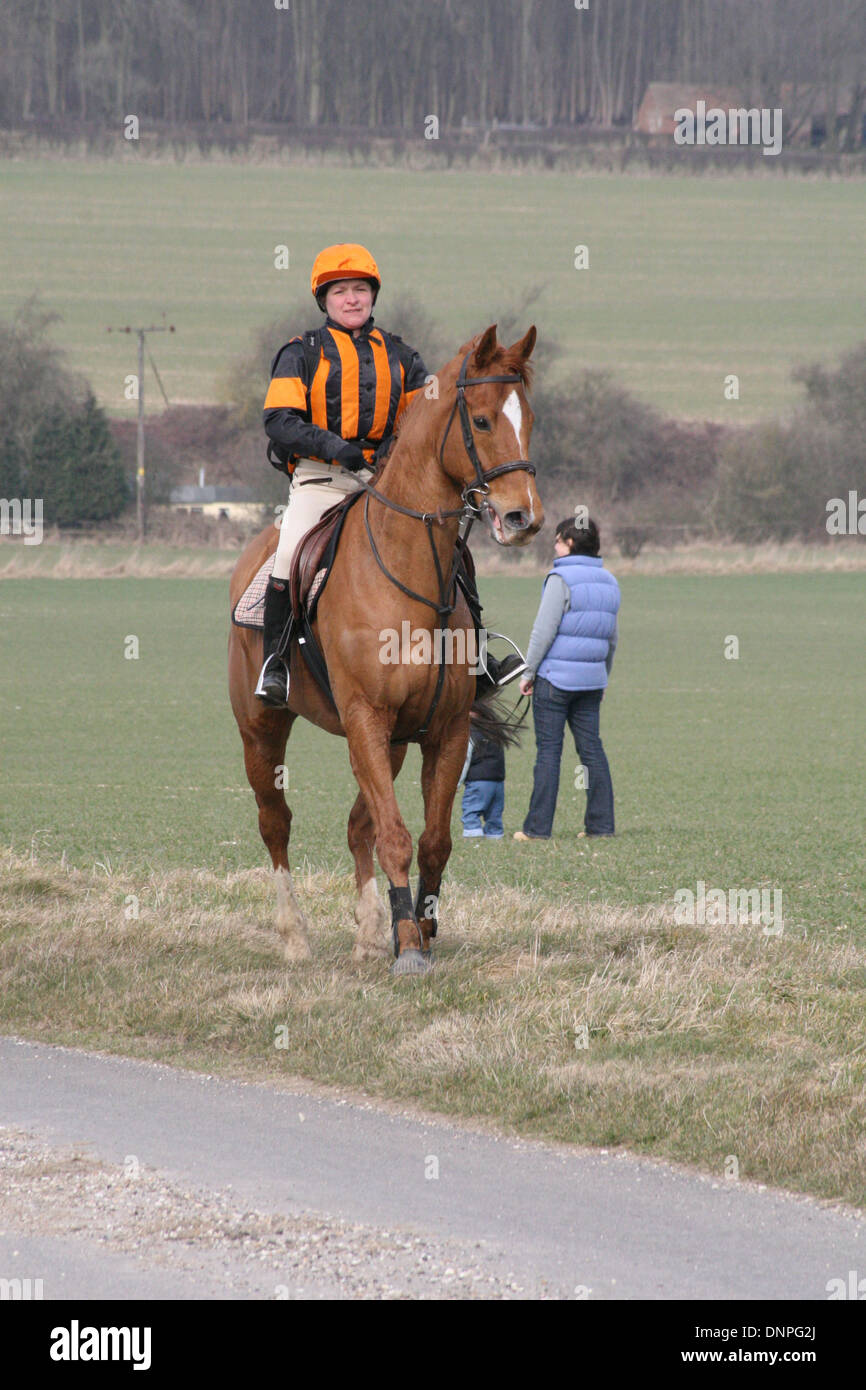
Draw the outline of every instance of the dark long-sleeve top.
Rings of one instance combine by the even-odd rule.
[[[371,462],[376,446],[392,434],[399,418],[427,380],[427,370],[419,354],[396,336],[376,327],[371,316],[356,337],[328,316],[321,330],[318,362],[311,373],[302,337],[294,338],[277,353],[264,406],[264,427],[269,437],[297,457],[311,457],[330,463],[345,442],[357,442]]]

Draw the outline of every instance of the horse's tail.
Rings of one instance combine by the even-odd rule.
[[[502,748],[520,745],[522,729],[529,706],[528,697],[523,697],[526,703],[522,713],[518,716],[516,707],[512,709],[506,707],[501,701],[489,696],[474,701],[471,711],[473,718],[472,729]]]

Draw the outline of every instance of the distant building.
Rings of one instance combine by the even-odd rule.
[[[861,94],[850,85],[840,85],[833,96],[823,84],[783,83],[777,98],[771,102],[749,101],[740,88],[719,85],[654,82],[647,87],[633,124],[634,131],[653,136],[673,137],[675,128],[674,113],[679,109],[696,110],[698,101],[704,102],[706,110],[717,107],[726,110],[755,107],[764,104],[781,107],[783,112],[783,143],[801,146],[821,146],[832,131],[846,126],[856,102],[860,108],[857,117],[858,128],[855,146],[862,147],[866,141],[866,114]]]
[[[254,495],[248,488],[210,485],[206,486],[186,485],[173,489],[170,494],[170,504],[173,510],[234,520],[259,521],[264,505],[254,499]]]
[[[681,108],[695,110],[699,100],[705,102],[707,109],[715,107],[727,110],[740,107],[744,104],[741,90],[736,88],[703,84],[691,84],[654,82],[648,86],[636,116],[633,127],[636,131],[650,135],[661,135],[673,137],[675,126],[674,113]]]

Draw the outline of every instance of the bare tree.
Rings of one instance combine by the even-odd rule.
[[[866,4],[859,0],[729,0],[593,0],[588,10],[577,10],[573,0],[381,0],[371,5],[348,7],[343,0],[293,0],[286,10],[260,0],[4,0],[0,8],[0,124],[74,115],[83,119],[116,121],[132,103],[138,114],[171,121],[239,122],[277,120],[303,125],[394,127],[418,133],[425,115],[435,112],[445,126],[471,121],[529,122],[548,126],[586,121],[604,125],[631,120],[649,81],[693,81],[739,85],[756,99],[774,102],[784,82],[832,110],[827,136],[848,150],[858,143],[866,95]],[[847,90],[854,92],[837,129],[835,101]]]

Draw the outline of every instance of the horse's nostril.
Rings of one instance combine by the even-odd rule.
[[[510,529],[519,531],[524,530],[529,526],[529,519],[524,511],[518,510],[506,513],[505,520],[506,524]]]

